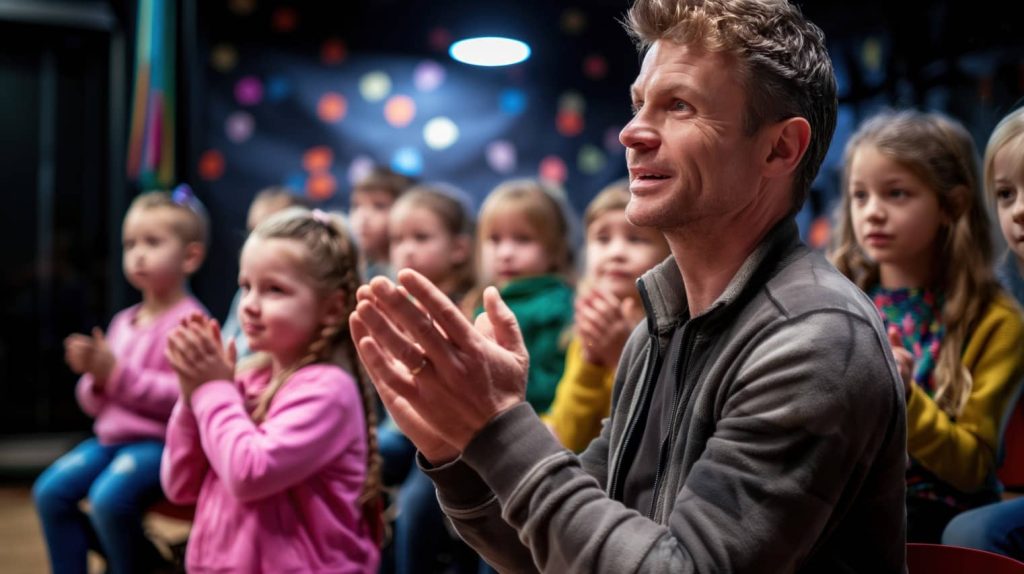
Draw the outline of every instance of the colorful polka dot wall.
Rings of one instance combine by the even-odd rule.
[[[513,177],[541,177],[563,186],[578,210],[606,183],[625,175],[624,151],[616,135],[629,118],[627,89],[638,68],[635,50],[616,22],[619,10],[548,7],[529,17],[535,58],[506,68],[485,69],[456,62],[447,53],[450,43],[477,31],[465,29],[461,19],[439,10],[399,30],[390,30],[378,17],[410,3],[400,0],[384,2],[385,7],[327,7],[315,2],[278,2],[267,0],[224,0],[201,5],[202,16],[211,23],[205,60],[207,130],[201,155],[195,159],[198,173],[217,200],[234,203],[232,211],[240,212],[260,187],[283,184],[327,207],[346,208],[348,191],[359,176],[378,164],[419,179],[447,181],[466,189],[477,203],[502,180]]]

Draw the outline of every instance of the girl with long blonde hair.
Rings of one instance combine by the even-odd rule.
[[[907,471],[908,541],[938,542],[945,524],[958,512],[995,500],[999,490],[995,470],[1001,427],[1024,373],[1024,327],[1018,307],[1000,288],[993,275],[990,227],[978,183],[975,149],[969,133],[959,124],[939,114],[906,111],[881,113],[865,122],[847,144],[837,242],[832,257],[836,266],[870,295],[886,322],[890,341],[906,390],[910,464]]]

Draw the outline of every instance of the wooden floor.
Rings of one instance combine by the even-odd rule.
[[[45,574],[49,569],[45,546],[40,525],[33,505],[29,486],[1,485],[0,490],[0,570],[5,574]],[[186,539],[189,528],[188,523],[156,515],[148,515],[145,521],[145,528],[158,539],[172,541]],[[90,555],[90,573],[103,573],[103,560],[95,555]]]

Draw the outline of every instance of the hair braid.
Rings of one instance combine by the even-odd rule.
[[[359,500],[364,512],[364,517],[376,542],[382,543],[384,534],[383,509],[382,493],[383,489],[382,476],[382,459],[379,451],[377,429],[376,395],[371,383],[358,358],[355,346],[345,323],[341,328],[346,336],[341,339],[339,344],[344,355],[343,359],[348,363],[349,369],[359,388],[363,406],[367,439],[367,466],[363,490]],[[345,275],[342,282],[345,295],[347,309],[354,309],[356,304],[355,294],[361,282],[354,266]]]

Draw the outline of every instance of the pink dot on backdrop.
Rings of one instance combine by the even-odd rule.
[[[359,181],[368,175],[375,165],[373,159],[366,155],[362,155],[354,158],[351,163],[348,170],[348,178],[350,185],[354,185]]]
[[[452,41],[452,35],[447,29],[440,27],[431,30],[428,37],[428,42],[431,48],[437,51],[443,52],[447,52],[448,48]]]
[[[589,55],[584,61],[583,69],[586,76],[591,79],[596,80],[603,79],[607,74],[607,63],[603,56],[597,55]]]
[[[549,155],[542,159],[539,166],[539,177],[544,180],[560,184],[564,183],[567,177],[567,167],[563,160],[557,156],[553,155]]]
[[[609,153],[619,154],[623,153],[625,149],[619,139],[619,134],[622,128],[614,127],[609,127],[605,132],[603,142],[606,149]]]
[[[242,143],[250,139],[254,131],[255,123],[253,116],[246,112],[240,110],[229,115],[225,122],[225,132],[228,139],[237,144]]]
[[[414,85],[418,91],[425,92],[431,92],[441,86],[445,79],[445,70],[441,65],[431,60],[420,62],[413,71],[413,79]]]
[[[517,156],[516,149],[511,142],[504,140],[498,140],[489,144],[485,151],[485,155],[488,165],[496,172],[500,174],[509,174],[515,170],[517,162]]]
[[[240,105],[247,106],[255,105],[262,101],[263,93],[263,87],[261,81],[255,76],[245,76],[236,83],[234,92],[236,100]]]

